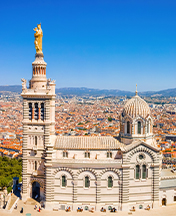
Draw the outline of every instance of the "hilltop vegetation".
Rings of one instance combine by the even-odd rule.
[[[13,184],[13,177],[19,177],[19,180],[21,183],[22,179],[22,159],[14,159],[16,158],[11,159],[7,157],[0,157],[0,188],[3,189],[5,187],[7,187],[8,192],[11,191]]]

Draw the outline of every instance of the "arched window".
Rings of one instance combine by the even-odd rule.
[[[142,179],[146,179],[147,177],[147,172],[146,165],[142,165]]]
[[[62,187],[66,187],[67,186],[67,182],[66,177],[64,174],[62,177]]]
[[[113,186],[113,180],[111,176],[109,176],[108,179],[108,188],[112,188]]]
[[[89,188],[90,186],[90,181],[88,176],[86,176],[85,179],[85,188]]]
[[[138,124],[138,134],[141,134],[141,122],[139,120],[137,126]]]
[[[127,134],[130,134],[130,123],[131,122],[127,121]]]
[[[87,151],[85,153],[85,158],[90,158],[90,153],[91,152]]]
[[[135,176],[136,179],[139,179],[140,177],[140,166],[138,165],[136,165]]]
[[[29,120],[32,120],[32,103],[29,103]]]
[[[37,161],[35,161],[35,170],[37,170]]]
[[[34,116],[35,120],[38,120],[38,103],[35,103],[35,107]]]
[[[108,151],[107,154],[107,158],[112,158],[112,152]]]
[[[44,103],[41,103],[41,120],[44,120]]]
[[[35,145],[37,145],[37,136],[35,136]]]

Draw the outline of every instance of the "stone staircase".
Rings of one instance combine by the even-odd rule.
[[[18,197],[12,193],[12,195],[9,201],[11,203],[8,203],[6,210],[9,210],[9,212],[16,201],[17,201]]]

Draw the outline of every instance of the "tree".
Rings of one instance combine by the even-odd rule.
[[[14,159],[10,159],[7,157],[0,157],[0,187],[2,188],[6,187],[10,188],[7,190],[9,191],[13,184],[13,177],[19,177],[19,179],[21,179],[22,173],[22,159],[18,159],[12,158]]]
[[[8,181],[4,176],[1,180],[0,178],[0,187],[3,188],[8,186]]]
[[[108,117],[108,121],[111,122],[112,121],[112,117]]]

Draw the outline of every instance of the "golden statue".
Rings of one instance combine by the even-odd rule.
[[[35,45],[36,53],[42,53],[42,41],[43,33],[41,28],[41,24],[37,24],[37,27],[32,30],[36,31],[34,34],[35,39],[34,43]]]

